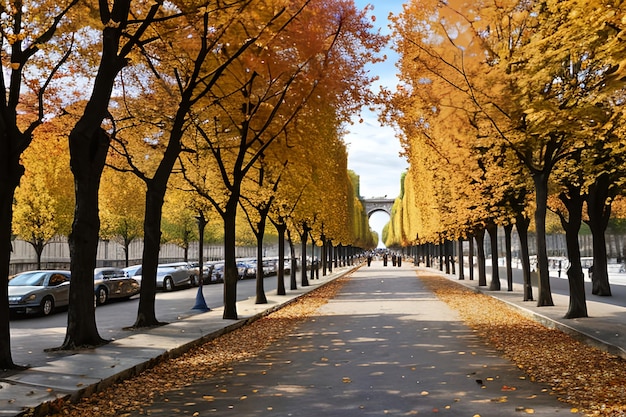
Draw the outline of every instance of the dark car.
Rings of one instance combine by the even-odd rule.
[[[56,308],[67,306],[69,302],[69,295],[70,271],[60,270],[38,270],[20,273],[16,275],[9,280],[8,287],[8,295],[9,307],[11,311],[23,313],[35,312],[39,312],[45,316],[51,314]]]
[[[140,285],[138,281],[131,277],[129,277],[125,271],[119,268],[109,267],[103,267],[94,269],[94,289],[96,297],[96,303],[100,305],[105,303],[111,299],[127,299],[139,293],[140,289]]]
[[[217,262],[212,265],[211,278],[211,282],[214,282],[219,283],[223,282],[224,274],[224,263],[222,262]]]
[[[255,278],[257,269],[256,260],[241,260],[236,262],[237,266],[239,278],[242,279]]]

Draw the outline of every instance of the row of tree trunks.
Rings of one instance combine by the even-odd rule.
[[[578,235],[582,221],[582,209],[585,199],[579,194],[573,192],[568,196],[562,195],[561,199],[568,210],[568,216],[561,216],[561,221],[566,233],[566,239],[570,265],[567,272],[570,291],[569,306],[565,318],[572,318],[587,317],[584,277],[580,260],[580,248],[578,240]],[[533,301],[533,295],[531,277],[531,270],[528,247],[528,231],[529,219],[519,215],[516,223],[520,244],[520,254],[523,277],[523,293],[524,301]],[[484,234],[485,230],[477,230],[469,240],[469,249],[468,260],[470,276],[473,280],[472,272],[474,268],[474,239],[478,248],[477,263],[479,278],[479,286],[487,286],[485,268]],[[450,242],[445,242],[436,249],[432,244],[420,245],[414,252],[417,259],[416,264],[423,262],[429,267],[429,259],[437,254],[440,258],[440,270],[443,263],[448,263],[448,257],[453,257],[446,248]],[[507,290],[513,291],[511,238],[513,223],[504,227],[505,239]],[[498,259],[497,236],[497,228],[493,226],[485,228],[489,233],[492,251],[492,259]],[[494,291],[500,290],[499,266],[496,260],[492,265],[492,280],[489,286],[489,290]],[[464,280],[463,239],[458,239],[459,280]],[[451,273],[446,267],[446,273]]]

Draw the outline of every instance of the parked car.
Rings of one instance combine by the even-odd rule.
[[[199,269],[198,265],[190,262],[176,262],[172,263],[160,264],[159,267],[169,267],[178,268],[185,271],[189,277],[189,285],[194,286],[198,286],[200,281],[199,280]]]
[[[213,266],[211,276],[211,282],[223,282],[224,274],[224,263],[222,262],[218,262],[213,264]]]
[[[236,262],[239,279],[243,279],[247,278],[254,277],[256,273],[256,269],[254,266],[243,261],[238,261]],[[212,277],[212,282],[224,282],[224,269],[225,267],[224,262],[218,262],[213,264]]]
[[[60,270],[37,270],[20,273],[16,275],[9,280],[8,287],[8,298],[10,311],[26,313],[37,311],[46,316],[52,313],[56,308],[60,307],[67,306],[69,302],[69,293],[70,271]]]
[[[264,276],[268,276],[275,275],[277,272],[277,259],[264,259],[263,262],[263,272]]]
[[[252,260],[241,260],[237,262],[237,266],[239,277],[240,279],[255,278],[257,269],[256,261]]]
[[[96,299],[96,304],[100,305],[104,304],[111,299],[123,298],[127,299],[139,293],[140,291],[140,283],[132,277],[129,277],[123,269],[111,267],[103,267],[94,269],[94,288]]]
[[[132,278],[141,283],[141,272],[142,266],[143,265],[140,264],[131,266],[122,269],[128,277]]]
[[[213,282],[212,279],[211,280],[214,264],[214,262],[203,262],[203,266],[202,281],[203,284],[208,284]],[[193,263],[190,264],[199,271],[199,263],[197,262]]]
[[[186,286],[191,285],[191,277],[187,270],[176,267],[169,267],[160,265],[157,270],[156,284],[158,288],[162,289],[165,291],[171,291],[180,286]]]
[[[156,286],[158,289],[162,289],[166,291],[170,291],[180,286],[189,286],[191,280],[190,275],[186,269],[172,266],[158,265],[157,269]],[[142,265],[136,265],[130,267],[124,268],[124,270],[128,276],[139,282],[142,281]]]

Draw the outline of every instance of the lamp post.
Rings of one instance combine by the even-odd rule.
[[[192,310],[198,310],[206,312],[211,310],[206,303],[203,293],[203,251],[204,231],[207,221],[202,211],[200,209],[199,214],[196,218],[198,224],[199,232],[199,284],[195,302],[195,304],[192,308]]]

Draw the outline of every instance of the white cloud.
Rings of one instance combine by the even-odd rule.
[[[344,139],[348,145],[348,167],[360,176],[360,187],[361,195],[366,198],[387,196],[392,199],[400,194],[400,181],[401,175],[408,167],[406,160],[400,156],[401,147],[393,129],[388,126],[381,126],[377,119],[377,115],[364,108],[362,115],[363,123],[356,122],[347,128],[348,133]],[[374,88],[376,92],[380,85],[392,91],[397,83],[395,62],[398,54],[391,50],[386,50],[387,61],[370,66],[370,73],[381,78]],[[400,13],[403,0],[376,0],[367,2],[360,0],[356,0],[357,7],[364,7],[368,3],[374,4],[375,24],[380,26],[382,33],[389,33],[387,17],[391,11],[395,14]]]
[[[350,132],[345,139],[348,146],[348,167],[360,176],[360,187],[361,195],[366,198],[388,196],[388,198],[396,198],[400,192],[400,177],[408,166],[406,160],[400,156],[401,146],[392,128],[380,126],[375,119],[376,115],[369,114],[363,123],[351,126]]]

